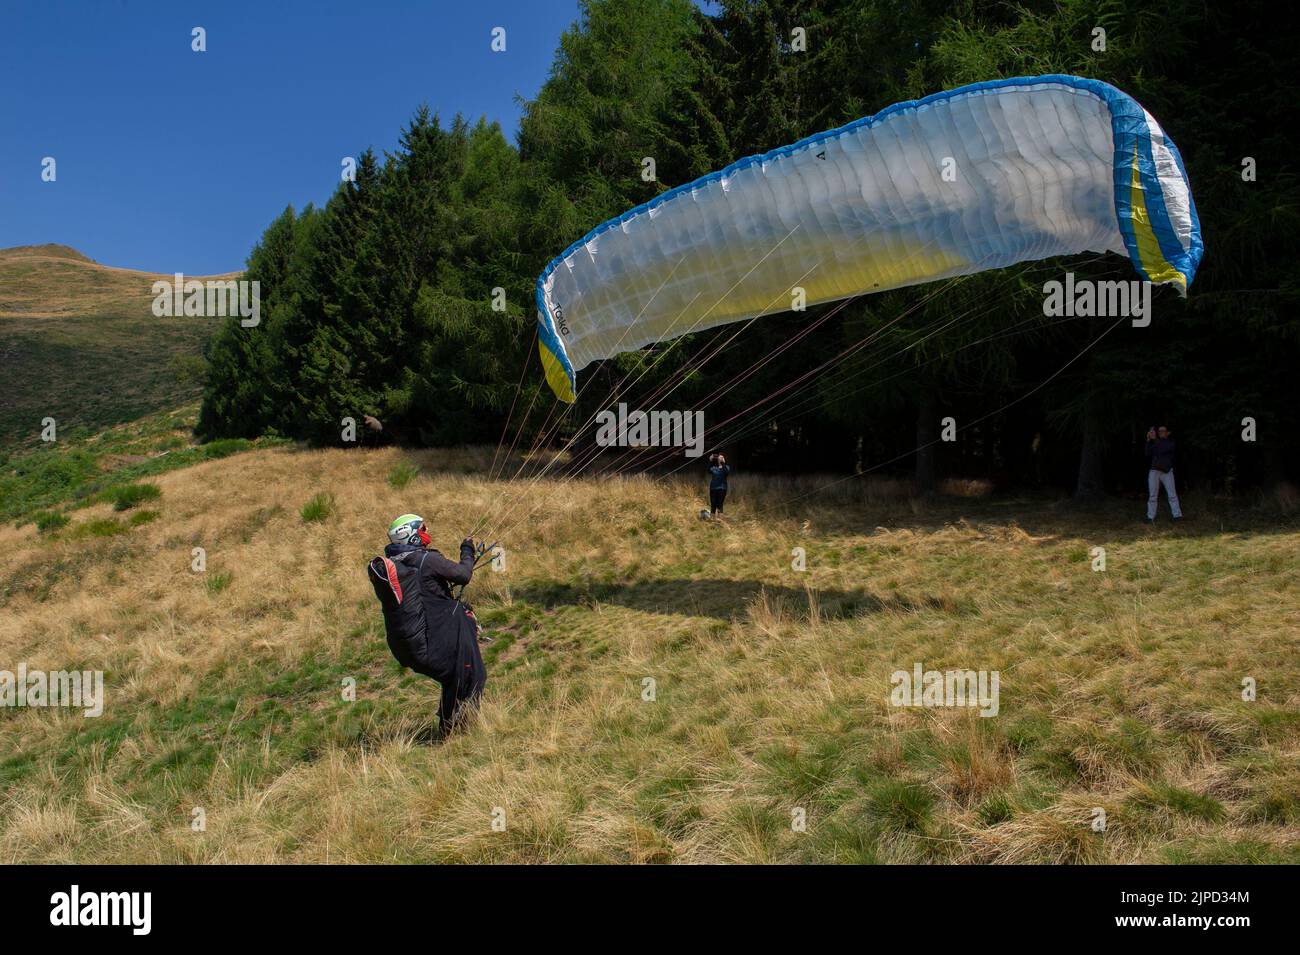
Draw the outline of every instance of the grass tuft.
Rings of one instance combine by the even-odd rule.
[[[926,832],[931,826],[936,797],[923,786],[898,780],[890,780],[878,784],[871,793],[869,802],[872,815],[884,829],[920,833]]]
[[[249,450],[255,445],[246,439],[218,439],[199,446],[199,450],[205,459],[221,459],[240,452]]]
[[[111,517],[91,518],[75,526],[72,531],[73,536],[79,538],[101,538],[110,537],[126,533],[130,528]]]
[[[66,526],[70,522],[68,517],[65,513],[50,511],[45,511],[34,514],[35,524],[38,531],[44,534],[56,532]]]
[[[300,516],[304,523],[316,523],[326,521],[335,511],[335,501],[332,494],[324,492],[315,495],[300,509]]]
[[[113,505],[114,511],[124,511],[135,507],[142,503],[158,499],[161,495],[161,489],[155,484],[130,484],[110,488],[101,493],[100,499]]]
[[[227,589],[233,580],[233,574],[230,572],[210,572],[205,575],[204,582],[205,589],[211,594],[217,594]]]
[[[419,468],[409,462],[401,462],[393,467],[388,474],[387,480],[390,487],[399,490],[406,488],[419,472]]]
[[[1222,803],[1210,796],[1165,783],[1140,784],[1126,802],[1129,806],[1152,812],[1179,816],[1211,822],[1219,822],[1226,818],[1227,812]]]

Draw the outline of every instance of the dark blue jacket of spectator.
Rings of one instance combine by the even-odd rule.
[[[1176,450],[1174,438],[1168,437],[1148,440],[1146,447],[1146,453],[1149,460],[1149,467],[1158,471],[1167,472],[1173,470]]]

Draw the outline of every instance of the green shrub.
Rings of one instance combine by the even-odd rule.
[[[132,515],[128,522],[131,527],[137,527],[152,522],[161,516],[161,512],[156,510],[141,510]]]
[[[402,462],[393,468],[390,472],[387,479],[390,486],[398,490],[403,489],[414,479],[418,472],[418,467],[408,462]]]
[[[49,448],[12,458],[6,464],[5,473],[0,474],[0,520],[29,513],[35,509],[46,508],[69,497],[76,488],[99,472],[96,456],[84,451],[64,451]]]
[[[115,511],[125,511],[147,501],[155,500],[161,496],[161,489],[155,484],[131,484],[107,488],[101,495],[101,499],[112,503]]]
[[[55,532],[66,526],[69,522],[67,515],[60,512],[45,511],[35,515],[35,523],[38,531],[42,533]]]
[[[318,493],[300,510],[301,517],[304,522],[322,522],[333,514],[335,502],[332,494],[326,493]]]
[[[174,376],[177,383],[183,387],[188,386],[194,386],[201,387],[207,376],[207,363],[200,355],[181,354],[173,357],[167,365]]]
[[[214,459],[223,458],[238,452],[248,450],[253,447],[252,443],[245,439],[218,439],[202,445],[200,449],[205,458]]]

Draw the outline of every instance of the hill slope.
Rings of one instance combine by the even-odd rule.
[[[89,433],[193,400],[200,392],[201,349],[220,319],[188,318],[156,318],[151,311],[153,281],[173,277],[99,265],[67,246],[47,245],[0,249],[0,427],[0,447],[36,444],[43,418],[53,417],[61,429],[78,428]]]
[[[1080,514],[1037,502],[905,504],[845,494],[846,483],[784,510],[790,483],[738,477],[730,524],[698,522],[699,487],[633,478],[519,486],[481,478],[489,454],[258,450],[152,478],[163,492],[138,519],[91,507],[54,538],[0,526],[0,659],[8,667],[104,669],[108,690],[103,717],[28,709],[0,713],[0,857],[7,861],[689,861],[1300,861],[1300,527],[1251,511],[1207,513],[1205,502],[1187,501],[1193,524],[1147,530],[1122,511]],[[480,572],[468,593],[490,632],[488,697],[478,725],[445,745],[430,745],[437,686],[392,662],[364,571],[392,515],[413,508],[430,515],[436,543],[449,550],[476,516],[497,507],[508,555],[503,573]],[[1000,671],[999,712],[890,706],[890,675],[926,667]],[[303,523],[298,509],[320,492],[334,494],[337,511],[324,523]],[[424,471],[401,492],[382,479],[408,458]],[[1106,546],[1107,570],[1091,570],[1091,547]],[[791,570],[792,547],[806,547],[808,570]],[[192,572],[193,547],[206,549],[207,572]],[[1259,699],[1242,701],[1243,678],[1257,680]]]
[[[10,260],[23,257],[58,258],[66,258],[88,263],[94,263],[92,259],[72,247],[55,243],[9,247],[0,250],[0,260]]]

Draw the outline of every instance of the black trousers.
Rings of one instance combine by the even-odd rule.
[[[728,489],[710,489],[709,494],[712,513],[718,513],[722,512],[727,490]]]
[[[458,602],[437,602],[434,614],[428,617],[427,629],[420,642],[419,653],[413,659],[404,659],[394,651],[400,663],[435,680],[441,685],[441,698],[439,708],[439,736],[444,737],[458,726],[468,713],[477,707],[484,689],[487,677],[477,638],[477,623],[462,604]]]
[[[470,710],[477,708],[486,683],[487,675],[475,633],[462,629],[458,637],[454,663],[432,676],[441,683],[442,693],[439,708],[439,734],[444,737],[458,726]]]

